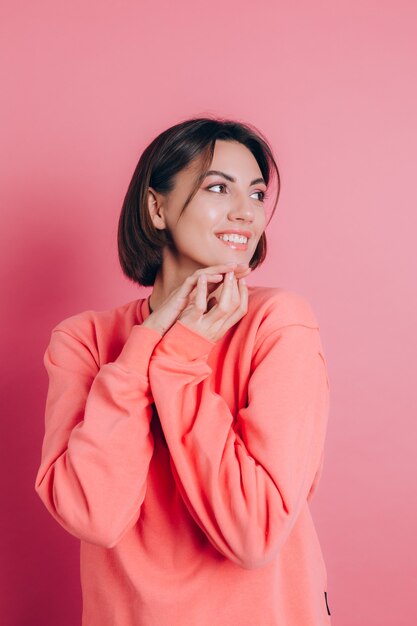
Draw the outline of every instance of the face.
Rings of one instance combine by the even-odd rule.
[[[167,197],[150,191],[150,210],[155,228],[168,228],[175,244],[175,251],[164,250],[164,262],[175,264],[177,272],[188,274],[201,267],[225,263],[232,261],[249,263],[254,253],[267,222],[265,206],[263,199],[267,188],[262,180],[262,174],[254,155],[243,145],[234,141],[217,140],[210,169],[224,174],[211,174],[206,177],[195,196],[180,216],[181,209],[192,187],[198,168],[195,164],[191,167],[181,171],[177,176],[175,189]],[[232,232],[238,234],[243,232],[248,239],[245,243],[233,241]],[[226,231],[231,235],[229,241],[223,240],[218,236]],[[228,181],[227,176],[234,179]]]

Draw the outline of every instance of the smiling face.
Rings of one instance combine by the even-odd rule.
[[[266,185],[262,180],[262,174],[255,158],[247,147],[235,141],[216,140],[213,158],[209,169],[220,173],[207,175],[196,194],[180,216],[182,207],[193,185],[197,173],[196,164],[178,173],[174,190],[166,197],[149,189],[149,208],[154,226],[159,229],[167,228],[171,234],[176,249],[165,247],[163,253],[163,264],[165,272],[169,267],[179,276],[185,277],[199,268],[233,261],[249,263],[255,251],[260,238],[266,226],[266,212],[263,198],[266,191]],[[218,236],[226,231],[233,240],[231,233],[246,233],[247,242],[224,241]]]

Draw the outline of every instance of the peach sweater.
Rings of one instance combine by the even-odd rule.
[[[80,539],[80,567],[83,602],[82,626],[328,626],[327,571],[308,504],[321,476],[329,405],[329,383],[317,319],[305,297],[282,288],[249,286],[249,312],[217,342],[212,342],[177,320],[164,335],[140,324],[150,313],[147,297],[104,311],[85,311],[67,318],[54,327],[43,358],[49,379],[45,413],[45,432],[35,489],[50,513],[63,528]]]

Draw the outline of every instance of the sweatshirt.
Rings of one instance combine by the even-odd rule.
[[[285,288],[249,286],[248,312],[218,340],[213,342],[177,319],[164,335],[141,324],[150,314],[148,298],[140,298],[106,311],[87,310],[64,319],[53,328],[43,360],[49,379],[45,410],[45,431],[35,489],[48,511],[65,530],[80,540],[80,570],[82,597],[82,626],[329,626],[326,567],[309,506],[321,476],[329,406],[329,380],[316,316],[306,297]]]

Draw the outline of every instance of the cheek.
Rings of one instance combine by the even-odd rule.
[[[264,215],[260,215],[256,222],[256,226],[257,236],[259,240],[264,232],[267,226],[267,220],[265,216]]]
[[[192,239],[197,243],[197,241],[209,240],[213,237],[213,233],[220,225],[224,223],[224,219],[219,209],[215,207],[215,203],[207,201],[196,206],[195,206],[181,226],[181,237],[184,242],[187,238]]]
[[[205,220],[209,223],[214,227],[224,216],[224,207],[222,210],[220,206],[217,206],[216,202],[210,202],[212,203],[207,203],[207,205],[204,212]]]
[[[193,218],[213,228],[221,221],[224,220],[224,215],[227,210],[227,203],[223,202],[225,197],[221,198],[213,192],[202,192],[192,209]]]
[[[204,233],[204,226],[203,221],[194,210],[189,212],[181,218],[175,228],[177,240],[183,242],[190,242],[194,239],[195,240],[201,236],[200,233]]]

